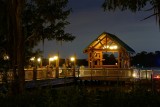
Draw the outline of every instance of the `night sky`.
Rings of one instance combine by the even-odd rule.
[[[118,10],[114,12],[104,12],[102,7],[101,6],[104,1],[105,0],[69,0],[69,4],[68,7],[71,7],[73,11],[70,15],[68,19],[67,19],[71,24],[66,27],[66,31],[77,37],[76,38],[75,40],[71,42],[65,42],[61,44],[61,43],[54,41],[45,41],[44,48],[44,57],[48,57],[48,54],[55,55],[58,51],[61,58],[67,58],[75,54],[77,55],[77,58],[87,58],[87,54],[84,54],[83,51],[90,43],[102,33],[104,32],[104,31],[109,33],[114,34],[123,41],[131,47],[136,51],[136,53],[143,51],[152,52],[159,50],[160,50],[160,30],[158,25],[156,22],[155,17],[142,21],[141,20],[147,16],[151,15],[151,12],[145,12],[143,11],[135,13],[131,13],[130,11],[126,11],[122,12]],[[39,45],[35,47],[35,49],[39,48],[43,51],[43,47],[41,42]]]

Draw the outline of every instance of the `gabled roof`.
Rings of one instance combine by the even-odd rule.
[[[88,49],[92,48],[92,47],[97,45],[99,42],[98,40],[102,40],[103,39],[107,36],[107,38],[108,38],[113,41],[118,45],[124,48],[127,52],[131,53],[135,53],[135,51],[125,43],[116,36],[112,34],[105,32],[104,32],[99,36],[85,48],[83,52],[86,53]]]

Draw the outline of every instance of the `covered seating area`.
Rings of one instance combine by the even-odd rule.
[[[130,68],[130,58],[131,54],[135,53],[135,51],[125,43],[116,36],[112,34],[105,32],[101,33],[96,39],[85,48],[83,52],[87,54],[88,54],[88,64],[89,68]],[[116,53],[117,57],[116,59],[117,61],[118,62],[112,65],[107,65],[103,64],[103,61],[107,59],[102,58],[104,53]]]

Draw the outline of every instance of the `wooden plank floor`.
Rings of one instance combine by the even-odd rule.
[[[114,76],[116,77],[110,76],[91,76],[93,77],[89,76],[84,76],[86,77],[80,77],[77,79],[82,80],[97,80],[110,81],[131,81],[134,79],[130,77],[120,77]]]

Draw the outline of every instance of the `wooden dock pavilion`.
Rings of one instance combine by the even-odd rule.
[[[89,68],[130,68],[130,55],[133,53],[135,53],[135,51],[125,43],[116,36],[112,34],[105,32],[104,32],[98,36],[94,41],[85,48],[83,52],[88,54],[88,62]],[[107,53],[108,52],[114,53],[118,53],[118,55],[117,62],[119,62],[114,64],[116,65],[104,65],[103,62],[105,59],[103,59],[103,53]]]

